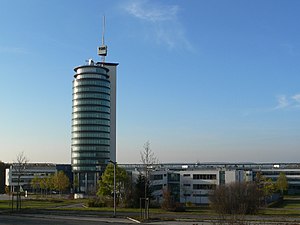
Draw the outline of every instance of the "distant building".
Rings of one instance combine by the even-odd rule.
[[[14,163],[9,165],[9,166],[6,170],[6,179],[5,183],[9,188],[11,192],[17,191],[20,185],[24,191],[33,192],[31,181],[34,177],[43,178],[48,177],[55,174],[55,173],[59,171],[63,171],[67,176],[69,179],[71,185],[72,183],[72,178],[71,165],[69,164],[63,164],[41,163],[27,163],[24,168],[21,169],[23,170],[18,170],[18,164]]]
[[[73,84],[73,99],[72,122],[72,136],[71,155],[72,159],[71,163],[74,177],[78,182],[78,187],[75,191],[81,193],[95,193],[98,181],[110,160],[116,162],[116,71],[117,63],[105,63],[107,62],[96,63],[92,60],[89,60],[88,64],[76,67]]]
[[[173,164],[158,164],[153,166],[153,170],[151,173],[150,182],[153,192],[153,197],[157,203],[161,203],[163,200],[163,191],[167,189],[171,193],[173,200],[182,203],[205,204],[209,204],[209,196],[218,185],[223,185],[235,182],[253,182],[257,173],[260,172],[265,176],[272,179],[275,183],[281,171],[286,174],[288,182],[288,192],[291,194],[300,194],[300,164],[294,163],[285,163],[279,164],[263,163],[259,164],[253,163],[237,163],[233,164],[229,163],[207,163],[185,164],[175,163]],[[138,173],[143,170],[143,164],[120,164],[118,165],[132,174],[133,179],[136,178]]]
[[[6,184],[10,189],[11,192],[17,191],[20,185],[20,187],[24,190],[28,191],[32,191],[31,185],[31,181],[35,176],[39,178],[43,178],[52,175],[56,172],[57,172],[56,166],[55,164],[47,163],[29,163],[21,170],[18,169],[18,164],[14,163],[10,165],[10,166],[6,171]]]
[[[208,204],[209,194],[219,185],[228,184],[234,182],[249,182],[254,181],[257,174],[259,172],[266,177],[272,179],[275,183],[281,171],[286,174],[288,182],[288,194],[300,194],[300,164],[294,163],[285,163],[279,164],[263,163],[259,164],[253,163],[241,164],[223,164],[219,163],[193,164],[179,164],[158,164],[153,166],[150,175],[150,184],[153,191],[154,198],[157,203],[161,203],[163,199],[163,190],[169,190],[174,201],[184,203],[190,202],[196,204]],[[33,163],[28,163],[24,169],[20,178],[20,186],[22,186],[23,190],[32,191],[31,186],[31,180],[36,176],[40,178],[46,177],[62,170],[69,178],[72,185],[72,173],[70,164]],[[18,172],[16,169],[16,164],[5,164],[7,166],[6,173],[6,184],[12,191],[16,190],[18,183]],[[131,176],[133,182],[137,179],[138,175],[143,170],[144,164],[119,164],[119,166],[125,169]]]
[[[173,201],[183,203],[189,202],[195,204],[209,204],[209,196],[214,189],[218,186],[234,182],[244,182],[244,171],[232,170],[224,170],[216,168],[207,170],[203,169],[187,170],[176,171],[166,170],[158,170],[151,172],[150,180],[150,184],[153,191],[153,197],[157,203],[161,203],[163,200],[163,192],[167,190],[170,192]]]

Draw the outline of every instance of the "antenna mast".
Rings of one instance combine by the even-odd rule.
[[[105,62],[105,57],[107,54],[107,44],[106,46],[104,41],[105,31],[105,16],[103,16],[103,20],[102,33],[102,43],[100,47],[98,47],[98,55],[101,56],[102,60],[103,65]]]

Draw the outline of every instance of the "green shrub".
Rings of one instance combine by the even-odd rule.
[[[90,198],[87,203],[87,206],[90,207],[105,207],[107,206],[106,202],[102,199],[98,198]]]
[[[189,202],[186,202],[186,207],[193,207],[194,205],[191,201],[187,201]]]

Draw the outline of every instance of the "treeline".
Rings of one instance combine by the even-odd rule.
[[[41,177],[35,176],[31,181],[31,186],[34,192],[46,195],[49,193],[57,192],[57,193],[61,194],[69,188],[70,184],[69,178],[67,177],[63,171],[59,171],[54,174],[44,177],[40,178]]]

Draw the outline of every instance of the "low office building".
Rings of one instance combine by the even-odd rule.
[[[243,182],[245,179],[245,175],[244,171],[240,170],[232,170],[214,169],[206,170],[204,169],[198,170],[185,170],[179,172],[181,177],[180,184],[180,203],[188,203],[199,204],[209,204],[209,196],[214,189],[218,186],[235,182]]]
[[[6,170],[6,179],[5,183],[7,187],[8,186],[10,191],[13,192],[17,191],[20,186],[25,191],[31,192],[33,191],[32,187],[31,182],[34,177],[43,178],[47,177],[54,174],[59,171],[63,171],[67,176],[69,179],[71,185],[73,181],[71,166],[70,164],[63,164],[41,163],[28,163],[21,168],[19,168],[19,164],[13,163]]]
[[[236,170],[227,170],[215,168],[216,169],[193,169],[171,170],[162,168],[158,168],[150,172],[150,186],[152,190],[152,196],[157,204],[161,204],[163,200],[164,196],[164,192],[168,191],[170,193],[171,197],[174,202],[179,202],[184,204],[188,202],[194,204],[209,204],[209,196],[214,189],[219,185],[228,184],[234,182],[238,182],[249,181],[253,179],[248,175],[250,171]],[[133,181],[136,179],[139,172],[139,170],[129,170],[132,175]]]
[[[236,182],[253,181],[253,174],[251,169],[247,168],[241,168],[236,166],[225,166],[218,164],[159,164],[152,167],[150,179],[150,185],[153,191],[152,194],[155,202],[160,204],[163,200],[164,191],[169,191],[173,201],[182,203],[203,204],[209,204],[209,196],[214,189],[219,185],[230,184],[228,183]],[[143,164],[123,164],[119,165],[132,175],[132,180],[134,181],[139,173],[143,171]]]
[[[6,171],[6,184],[10,189],[11,193],[17,191],[19,187],[23,187],[21,188],[25,191],[31,191],[31,180],[35,177],[43,178],[53,174],[57,172],[55,164],[45,163],[29,163],[24,166],[21,168],[19,168],[19,164],[14,163],[10,165],[10,166]]]

